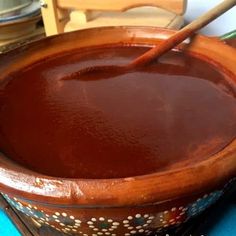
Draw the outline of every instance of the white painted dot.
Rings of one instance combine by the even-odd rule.
[[[129,221],[127,220],[123,220],[124,225],[125,224],[129,223]]]
[[[141,229],[143,227],[141,226],[136,226],[136,229]]]
[[[135,216],[136,218],[140,218],[141,216],[141,214],[136,214]]]
[[[91,221],[96,222],[96,218],[92,218]]]
[[[106,229],[102,229],[103,232],[109,231]]]
[[[139,229],[138,232],[142,233],[143,231],[144,233],[144,229]]]
[[[83,234],[83,236],[89,236],[87,234]]]
[[[114,221],[111,219],[106,220],[110,223]]]
[[[62,214],[62,216],[67,217],[67,215],[64,211]]]
[[[129,227],[131,225],[128,224],[124,224],[125,227]]]
[[[131,226],[127,228],[129,229],[130,230],[131,230],[135,227]]]
[[[96,231],[100,230],[97,228],[92,229],[95,231]]]
[[[116,236],[116,234],[112,234],[111,236]]]
[[[172,213],[173,212],[177,210],[175,206],[174,208],[171,209]]]
[[[109,231],[114,231],[114,229],[113,228],[109,228]]]
[[[118,227],[116,225],[112,225],[111,228],[116,229]]]
[[[105,220],[104,217],[100,217],[99,219],[100,221],[104,221]]]
[[[147,220],[147,222],[149,225],[152,221],[153,220]]]
[[[89,225],[89,228],[95,228],[95,226],[93,225]]]
[[[66,231],[70,231],[72,229],[69,228],[65,228]]]
[[[55,215],[51,216],[56,219],[59,218]]]
[[[60,216],[60,213],[59,212],[55,212],[55,215]]]
[[[114,223],[112,224],[117,226],[121,224],[118,222],[112,222]]]
[[[134,218],[131,216],[126,217],[130,220],[132,220]]]
[[[87,224],[89,224],[89,225],[94,223],[92,221],[88,221]]]
[[[75,217],[71,215],[69,218],[73,220],[75,219]]]
[[[125,233],[125,236],[130,236],[130,234],[129,233]]]
[[[144,224],[143,227],[149,226],[148,225],[148,224]]]
[[[129,233],[133,234],[136,234],[138,232],[134,230]]]
[[[101,232],[96,233],[99,235],[103,235],[103,233]]]
[[[73,232],[77,232],[77,230],[76,229],[72,229]]]
[[[165,228],[169,226],[170,225],[166,224],[163,226]]]
[[[148,218],[149,216],[149,214],[145,214],[144,217],[144,218]]]
[[[64,223],[60,223],[61,226],[65,226],[65,224]]]
[[[77,219],[74,221],[77,223],[81,223],[81,221]]]
[[[164,214],[168,214],[168,211],[164,211]]]
[[[55,219],[55,221],[59,223],[60,221],[61,220]]]

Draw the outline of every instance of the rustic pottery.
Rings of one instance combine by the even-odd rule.
[[[72,235],[94,236],[99,235],[124,236],[135,235],[147,235],[177,226],[202,212],[219,199],[223,194],[225,185],[236,176],[236,141],[233,141],[221,151],[205,160],[197,162],[182,168],[134,177],[114,179],[81,179],[59,178],[43,175],[20,166],[6,158],[2,153],[0,157],[0,190],[7,201],[14,207],[25,214],[38,225],[48,225],[57,230]],[[69,53],[74,50],[89,46],[134,44],[145,45],[152,45],[172,35],[175,31],[148,27],[109,27],[85,30],[51,37],[27,45],[2,55],[0,59],[0,81],[2,81],[12,73],[45,58],[60,54]],[[189,54],[193,54],[215,66],[224,73],[229,73],[233,79],[236,79],[236,50],[216,39],[202,36],[197,36],[191,45],[183,44],[178,49],[184,48]]]

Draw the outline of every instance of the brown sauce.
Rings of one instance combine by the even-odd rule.
[[[147,49],[139,47],[118,47],[84,50],[73,54],[55,57],[31,66],[16,74],[6,83],[0,85],[0,150],[10,158],[20,164],[35,171],[52,176],[79,178],[114,178],[141,175],[176,168],[180,168],[207,158],[221,150],[234,139],[236,132],[236,104],[234,88],[226,79],[224,75],[202,60],[175,52],[171,52],[162,58],[160,62],[139,70],[124,74],[116,75],[102,78],[93,74],[82,80],[61,80],[64,76],[90,65],[102,65],[126,63]]]

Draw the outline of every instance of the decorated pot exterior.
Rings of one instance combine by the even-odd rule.
[[[122,235],[128,236],[137,234],[146,235],[163,231],[169,227],[175,227],[202,212],[219,199],[222,195],[223,191],[218,190],[195,199],[183,199],[175,204],[171,207],[163,203],[146,206],[142,206],[121,208],[85,208],[81,207],[67,206],[64,208],[57,206],[47,206],[39,205],[35,202],[29,203],[14,197],[13,198],[4,193],[3,195],[10,205],[26,215],[38,226],[47,225],[59,231],[67,234],[88,236],[105,235],[117,236]]]
[[[146,235],[166,229],[170,227],[175,227],[200,213],[221,197],[223,187],[228,181],[236,176],[236,141],[234,140],[220,152],[204,160],[194,163],[182,168],[140,176],[116,179],[78,179],[60,178],[43,175],[20,166],[13,162],[0,153],[0,191],[8,202],[14,207],[28,216],[38,225],[48,225],[57,230],[72,235],[112,235],[110,236]],[[175,31],[149,27],[107,27],[103,28],[84,30],[47,38],[9,52],[0,57],[0,82],[12,74],[20,71],[25,67],[44,59],[63,53],[69,53],[84,47],[107,45],[153,45],[172,35]],[[225,73],[229,73],[231,77],[236,79],[236,50],[213,38],[197,36],[189,48],[184,44],[180,45],[179,49],[185,48],[185,51],[203,59],[216,66]]]

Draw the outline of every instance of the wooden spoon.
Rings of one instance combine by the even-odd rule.
[[[130,63],[126,65],[120,65],[122,66],[114,65],[100,66],[88,67],[74,73],[62,79],[86,79],[86,77],[80,77],[83,75],[88,75],[91,73],[102,73],[102,76],[104,76],[104,72],[107,76],[110,72],[112,76],[120,74],[134,70],[136,68],[143,67],[149,64],[167,52],[172,49],[186,39],[191,36],[197,31],[202,28],[215,19],[236,5],[236,0],[226,0],[221,3],[186,26],[172,36],[158,44],[154,47],[134,60]]]

